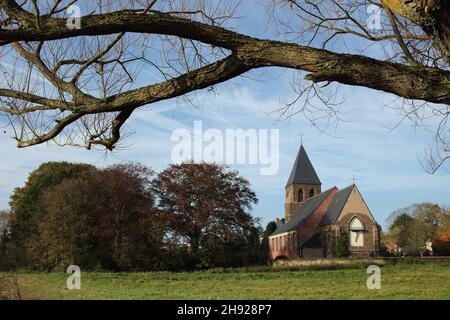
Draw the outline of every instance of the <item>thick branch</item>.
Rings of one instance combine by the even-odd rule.
[[[255,67],[254,65],[248,65],[234,55],[232,55],[224,59],[176,78],[171,79],[163,82],[123,93],[108,98],[105,104],[106,110],[100,110],[100,112],[121,110],[129,107],[136,108],[151,103],[180,96],[195,90],[203,89],[236,77]]]
[[[195,40],[232,50],[241,61],[245,62],[248,69],[256,68],[264,66],[279,66],[307,71],[313,73],[307,78],[316,81],[335,81],[346,84],[363,86],[391,93],[409,99],[418,99],[438,103],[450,104],[450,73],[436,68],[424,68],[410,67],[397,63],[381,61],[357,55],[348,55],[282,42],[257,39],[221,28],[161,13],[142,14],[127,11],[82,17],[82,29],[69,30],[65,25],[65,19],[47,18],[41,19],[42,32],[38,32],[34,30],[0,31],[0,40],[16,41],[21,40],[41,40],[58,39],[83,35],[93,35],[129,32],[154,33],[177,36]],[[213,81],[215,83],[228,79]]]
[[[55,87],[72,95],[76,106],[70,115],[56,122],[55,126],[48,132],[26,141],[20,140],[18,146],[23,147],[41,143],[53,139],[66,127],[85,115],[112,112],[120,112],[110,126],[110,138],[104,138],[104,134],[91,138],[90,144],[102,144],[111,150],[120,137],[120,128],[136,108],[159,101],[176,97],[226,81],[255,68],[275,66],[307,71],[306,79],[316,82],[333,81],[380,90],[406,98],[450,105],[450,72],[441,69],[406,65],[378,60],[358,55],[342,54],[295,44],[254,38],[221,28],[162,13],[140,13],[125,11],[82,17],[81,29],[67,29],[66,20],[44,16],[39,17],[39,24],[35,24],[34,16],[14,6],[14,1],[0,0],[0,6],[21,22],[21,28],[14,30],[0,30],[0,44],[14,41],[13,46],[22,57],[33,63]],[[74,82],[65,82],[55,74],[63,64],[81,64],[80,73],[75,76],[75,80],[88,66],[108,52],[125,32],[150,33],[174,36],[198,41],[230,50],[232,54],[226,58],[178,77],[156,84],[118,94],[104,99],[97,99],[81,91]],[[39,57],[39,50],[32,52],[27,51],[17,42],[22,41],[40,41],[60,39],[81,36],[107,35],[119,34],[118,38],[93,58],[85,61],[80,61],[72,59],[61,61],[51,71]],[[1,89],[0,96],[20,99],[41,105],[30,108],[55,108],[59,105],[53,100],[28,94],[20,96],[15,91]]]
[[[83,116],[89,114],[95,114],[99,113],[121,111],[111,125],[111,137],[107,139],[93,139],[88,143],[88,148],[93,144],[102,144],[112,151],[114,144],[120,139],[120,128],[131,115],[134,110],[139,107],[147,104],[179,96],[195,90],[205,88],[215,84],[235,77],[251,69],[234,56],[232,55],[217,62],[176,78],[157,84],[130,91],[102,100],[82,106],[77,105],[76,110],[71,114],[65,118],[57,122],[53,129],[47,133],[38,136],[30,140],[22,141],[17,142],[19,147],[26,147],[46,142],[55,138],[63,129]],[[30,95],[26,100],[37,99]],[[10,96],[14,93],[4,91]],[[50,99],[48,103],[54,103]]]

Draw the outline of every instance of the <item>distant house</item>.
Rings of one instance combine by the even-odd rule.
[[[277,229],[269,237],[269,257],[273,260],[280,258],[292,259],[297,258],[313,258],[336,257],[336,245],[342,230],[347,233],[349,240],[349,249],[352,256],[373,256],[379,254],[380,238],[378,225],[370,211],[356,185],[354,184],[340,190],[336,187],[332,187],[323,192],[321,190],[321,183],[314,168],[307,155],[303,145],[301,145],[285,189],[286,198],[285,205],[285,223],[277,223]]]

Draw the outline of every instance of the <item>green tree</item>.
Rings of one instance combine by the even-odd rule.
[[[39,267],[46,269],[64,268],[71,264],[81,265],[85,269],[99,268],[111,270],[156,269],[160,268],[162,240],[164,233],[160,228],[157,213],[154,208],[154,198],[151,186],[151,178],[153,171],[141,165],[136,164],[115,165],[103,170],[89,172],[79,177],[66,180],[57,186],[47,191],[44,197],[43,206],[45,210],[45,218],[38,223],[38,240],[32,249],[39,254]]]
[[[350,254],[349,245],[349,240],[348,233],[341,229],[340,228],[339,236],[337,240],[336,247],[336,256],[341,257],[346,257]]]
[[[395,218],[393,222],[389,227],[390,230],[393,230],[395,228],[399,228],[401,229],[406,228],[415,220],[409,214],[402,212],[399,213],[399,214],[395,216]]]
[[[80,176],[82,173],[97,170],[93,166],[86,164],[80,164],[64,162],[49,162],[41,165],[29,175],[28,179],[23,187],[16,188],[11,197],[10,203],[11,213],[9,221],[10,233],[7,240],[9,248],[16,254],[16,263],[19,265],[24,264],[29,265],[37,255],[31,248],[37,240],[37,223],[43,219],[41,204],[43,194],[48,190],[55,187],[63,181],[69,179]]]
[[[435,240],[439,232],[448,220],[448,215],[443,208],[436,204],[428,203],[422,203],[420,204],[415,204],[406,208],[400,209],[393,212],[387,220],[392,222],[389,227],[389,238],[400,247],[405,254],[414,255],[422,255],[425,251],[425,243],[429,240]]]

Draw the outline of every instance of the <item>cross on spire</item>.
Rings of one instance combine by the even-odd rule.
[[[353,173],[352,178],[349,179],[353,181],[353,184],[355,184],[355,181],[360,179],[356,178],[356,177]]]
[[[300,134],[297,135],[300,136],[301,144],[302,146],[303,142],[303,138],[304,134],[303,135],[302,130],[300,130]]]

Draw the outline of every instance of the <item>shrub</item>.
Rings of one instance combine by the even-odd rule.
[[[337,239],[336,250],[336,255],[339,257],[346,257],[350,254],[349,245],[349,241],[348,234],[344,231],[341,228],[339,238]]]

